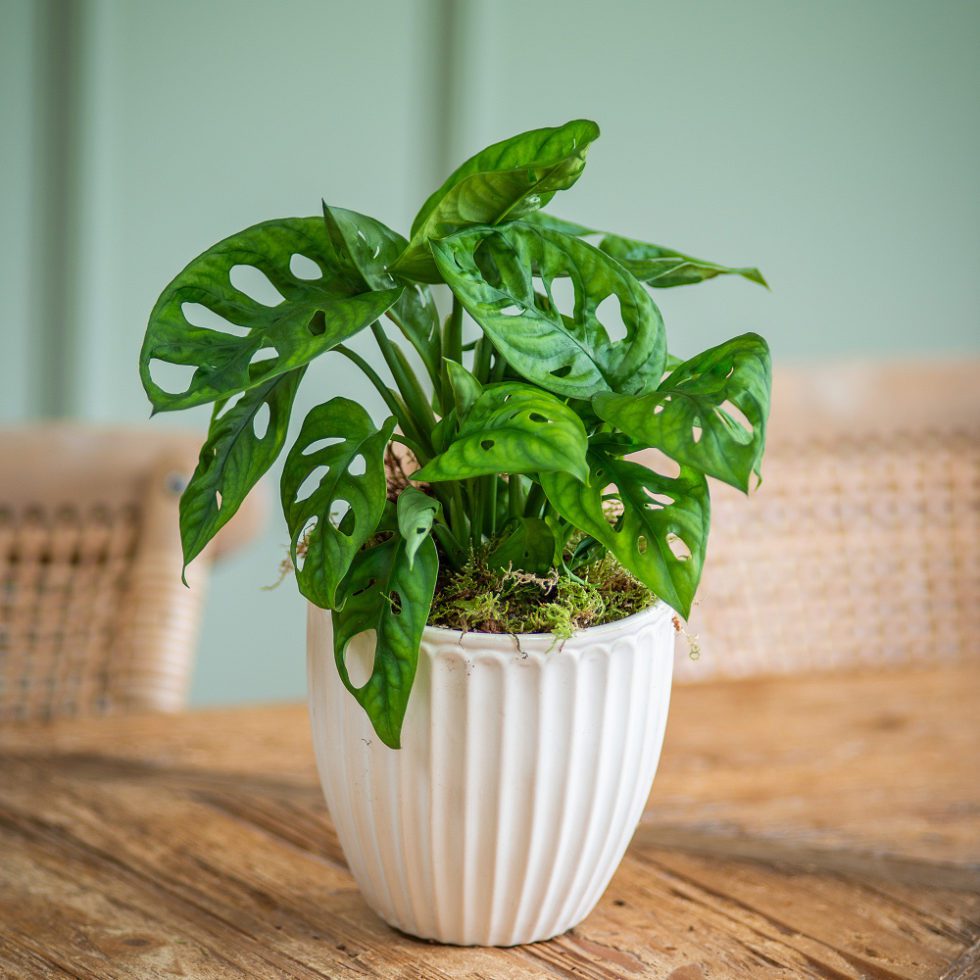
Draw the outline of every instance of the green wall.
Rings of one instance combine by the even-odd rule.
[[[139,423],[149,414],[134,369],[146,316],[160,289],[190,256],[224,235],[266,217],[316,212],[320,196],[405,228],[419,202],[454,162],[486,143],[519,130],[585,114],[604,129],[582,181],[554,209],[590,225],[642,236],[722,262],[760,264],[774,286],[771,295],[740,281],[660,294],[674,350],[683,354],[750,328],[767,333],[778,359],[940,355],[980,351],[980,196],[977,185],[980,5],[955,2],[695,0],[686,3],[565,0],[417,0],[233,2],[229,0],[0,0],[0,122],[3,126],[0,289],[6,301],[0,369],[0,417],[7,421],[56,414]],[[196,703],[295,697],[303,691],[303,605],[290,586],[269,594],[257,589],[274,578],[286,535],[277,518],[260,541],[214,574],[194,688]],[[304,383],[302,410],[336,392],[378,403],[338,361],[327,358]],[[205,425],[204,412],[152,424]]]

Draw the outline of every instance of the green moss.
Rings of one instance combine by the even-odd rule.
[[[579,580],[553,573],[547,577],[538,577],[521,571],[490,569],[483,554],[474,554],[458,572],[446,567],[441,570],[428,624],[457,630],[496,633],[551,633],[561,639],[568,638],[577,630],[617,621],[651,606],[657,598],[609,555],[579,570]]]

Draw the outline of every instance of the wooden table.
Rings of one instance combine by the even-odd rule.
[[[345,867],[317,785],[304,708],[293,705],[63,724],[44,730],[20,729],[0,735],[0,977],[471,977],[700,978],[784,976],[889,977],[980,977],[980,858],[977,706],[980,684],[976,667],[718,683],[676,689],[661,768],[646,815],[624,863],[598,908],[580,927],[552,942],[504,950],[439,947],[410,939],[386,927],[366,907]]]

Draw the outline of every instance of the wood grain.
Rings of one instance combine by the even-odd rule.
[[[388,929],[367,909],[346,869],[316,782],[305,710],[297,705],[99,720],[14,729],[0,734],[0,977],[119,977],[663,978],[693,980],[722,977],[974,977],[980,969],[980,800],[976,712],[980,682],[975,666],[860,674],[719,682],[676,689],[662,765],[644,820],[606,896],[586,922],[559,940],[508,950],[459,949],[422,943]]]

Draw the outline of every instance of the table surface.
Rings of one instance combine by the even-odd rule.
[[[619,871],[597,909],[578,928],[551,942],[502,950],[444,947],[417,941],[389,929],[365,906],[347,869],[319,791],[304,707],[287,705],[67,723],[0,733],[0,976],[193,977],[672,978],[795,976],[896,978],[980,976],[980,793],[977,714],[980,674],[975,666],[721,682],[675,689],[662,762],[645,815]]]

